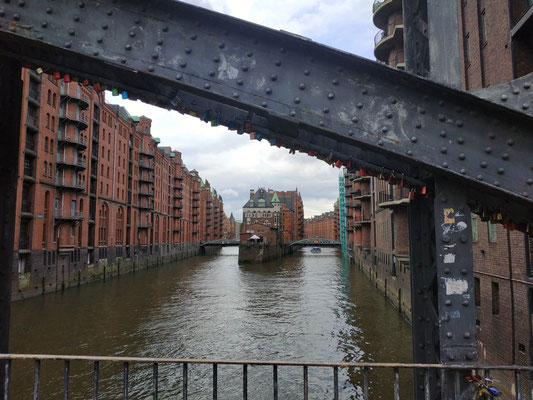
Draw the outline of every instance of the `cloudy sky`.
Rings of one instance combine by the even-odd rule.
[[[300,190],[303,199],[306,218],[332,210],[338,195],[338,170],[317,159],[301,154],[289,155],[288,150],[270,146],[266,141],[250,141],[247,134],[240,136],[222,127],[213,128],[195,118],[164,110],[139,102],[124,101],[107,93],[108,102],[125,106],[132,115],[145,115],[153,120],[152,136],[161,138],[161,146],[170,146],[182,152],[184,161],[189,169],[197,169],[202,177],[207,180],[223,195],[225,212],[229,216],[232,211],[239,221],[242,217],[242,206],[248,198],[250,188],[264,187],[279,190]],[[315,41],[368,58],[373,59],[373,38],[377,30],[372,24],[372,0],[187,0],[187,2],[266,26],[291,32],[310,38]]]

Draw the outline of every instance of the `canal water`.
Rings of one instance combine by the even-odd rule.
[[[357,269],[346,262],[338,249],[323,249],[320,254],[312,254],[309,248],[268,264],[238,265],[236,247],[227,247],[214,255],[197,257],[155,269],[143,270],[113,279],[14,303],[12,309],[10,350],[17,353],[229,359],[337,362],[367,361],[372,362],[411,362],[411,341],[410,326]],[[49,361],[42,364],[41,399],[62,399],[63,363]],[[219,399],[242,399],[242,367],[218,366]],[[115,399],[121,396],[122,364],[100,363],[100,399]],[[71,399],[92,399],[92,364],[71,363]],[[159,368],[159,399],[182,398],[182,366],[163,366]],[[272,399],[272,367],[249,367],[249,399]],[[311,399],[333,399],[333,369],[311,367],[309,371],[309,390]],[[32,397],[34,363],[19,361],[13,364],[13,399],[27,399]],[[302,399],[302,368],[279,367],[279,399]],[[211,399],[211,366],[191,366],[189,370],[189,399]],[[152,398],[152,365],[130,367],[130,394],[132,399]],[[362,371],[339,369],[341,399],[362,399]],[[392,371],[370,371],[371,398],[392,399]],[[402,398],[412,398],[411,372],[400,372]]]

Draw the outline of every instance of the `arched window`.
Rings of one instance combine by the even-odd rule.
[[[80,199],[79,204],[79,211],[80,213],[83,212],[84,204],[83,199]]]
[[[51,127],[50,129],[54,131],[55,129],[55,116],[52,116],[51,119]]]
[[[51,90],[48,90],[47,95],[47,102],[50,106],[52,102],[52,94]]]
[[[50,128],[50,115],[48,112],[46,115],[46,128]]]
[[[120,207],[117,212],[116,219],[116,245],[122,245],[123,241],[123,211],[122,207]]]
[[[104,175],[104,166],[105,165],[101,164],[100,173],[102,175]]]
[[[110,150],[108,148],[107,156],[109,162],[110,160]]]
[[[47,174],[47,162],[45,162],[47,161],[43,162],[43,176],[45,176],[46,178]]]
[[[99,212],[99,246],[103,246],[107,245],[108,219],[108,207],[106,203],[104,203],[101,208]]]
[[[49,141],[48,137],[45,137],[44,146],[44,151],[47,152],[48,152],[49,142]]]
[[[107,178],[110,178],[110,169],[108,165],[107,170]]]
[[[155,243],[159,243],[159,217],[157,214],[155,222]]]
[[[52,171],[53,167],[51,162],[48,167],[48,177],[51,178],[52,178]]]
[[[56,107],[57,97],[56,93],[54,93],[53,96],[52,106],[55,108]]]
[[[50,141],[50,153],[53,154],[54,154],[54,141],[52,138]]]

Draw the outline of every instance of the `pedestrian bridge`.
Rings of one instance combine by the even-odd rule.
[[[305,246],[328,247],[340,247],[341,243],[337,241],[330,239],[326,238],[322,238],[316,237],[318,238],[308,238],[290,243],[289,245],[290,247],[295,246],[300,246],[305,247]]]
[[[221,239],[217,239],[219,240],[215,240],[206,242],[200,244],[200,247],[218,246],[223,247],[233,246],[237,246],[239,245],[239,241],[235,240]]]

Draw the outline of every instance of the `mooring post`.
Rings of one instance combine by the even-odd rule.
[[[4,57],[0,63],[0,109],[2,113],[0,120],[0,228],[1,235],[0,246],[0,353],[8,353],[11,297],[11,280],[13,264],[16,209],[16,201],[19,157],[20,129],[22,94],[21,66],[19,62]],[[0,370],[0,393],[3,393],[5,378],[3,364]]]

